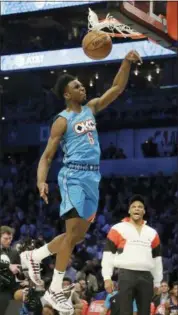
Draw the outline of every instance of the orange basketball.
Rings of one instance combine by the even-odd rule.
[[[112,49],[112,41],[110,36],[106,33],[102,31],[91,31],[83,38],[82,45],[84,51],[86,55],[90,58],[94,60],[98,60],[106,58],[110,53]]]
[[[16,291],[15,290],[14,296],[14,300],[19,301],[23,301],[23,291],[24,290],[20,289]]]

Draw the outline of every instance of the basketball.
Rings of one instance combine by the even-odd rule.
[[[112,41],[110,36],[106,33],[102,31],[91,31],[85,36],[82,42],[82,46],[85,53],[88,57],[94,60],[98,60],[106,58],[110,53],[112,49]]]
[[[23,291],[24,290],[20,289],[16,291],[15,290],[14,296],[14,300],[19,301],[23,301]]]

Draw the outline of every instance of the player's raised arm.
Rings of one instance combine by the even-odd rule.
[[[56,152],[61,139],[66,130],[67,123],[65,118],[61,117],[60,117],[53,123],[47,145],[44,152],[43,153],[39,162],[37,173],[37,184],[39,191],[40,195],[44,200],[47,204],[48,202],[48,186],[46,183],[46,181],[51,163]]]
[[[126,56],[122,63],[120,68],[113,81],[111,88],[106,91],[100,98],[96,98],[92,100],[88,103],[88,105],[92,110],[94,114],[95,114],[105,108],[111,103],[115,100],[116,100],[119,95],[124,91],[128,82],[131,66],[132,63],[138,61],[142,62],[142,60],[139,54],[135,51],[130,51]]]

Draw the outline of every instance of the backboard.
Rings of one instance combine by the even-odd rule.
[[[134,30],[142,34],[146,37],[164,47],[170,49],[177,51],[176,43],[178,40],[178,1],[162,1],[158,0],[142,1],[127,0],[121,1],[111,2],[111,4],[108,8],[109,13],[116,19],[123,24],[127,25]]]
[[[152,1],[154,0],[146,1],[135,1],[132,0],[128,1],[123,1],[121,7],[121,11],[122,11],[129,16],[134,18],[134,19],[140,23],[149,27],[153,30],[157,29],[158,30],[166,33],[167,26],[166,11],[166,2],[164,1]]]
[[[178,41],[178,1],[157,1],[153,0],[147,1],[137,1],[131,0],[129,1],[121,1],[119,9],[121,13],[129,19],[131,23],[133,23],[132,27],[138,31],[144,34],[149,38],[154,40],[165,47],[170,47],[173,40]]]

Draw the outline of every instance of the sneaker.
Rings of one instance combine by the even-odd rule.
[[[69,293],[70,292],[75,288],[75,284],[73,283],[71,284],[70,285],[63,288],[63,292],[65,293]]]
[[[53,308],[59,312],[64,313],[67,315],[72,315],[74,313],[74,309],[72,305],[68,302],[64,295],[64,293],[65,292],[61,291],[57,293],[49,289],[45,294],[43,297],[45,301],[49,303]]]
[[[24,267],[25,265],[27,269],[28,267],[28,274],[33,283],[35,283],[37,285],[43,285],[43,282],[41,278],[40,270],[40,263],[34,261],[33,256],[33,251],[26,251],[22,253],[21,254],[21,262],[22,260]]]

